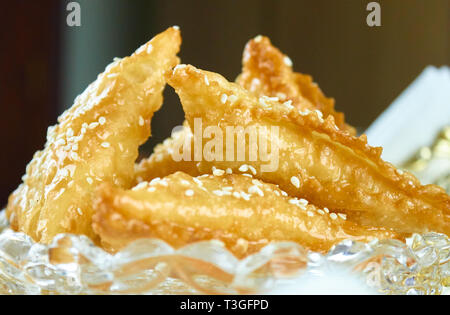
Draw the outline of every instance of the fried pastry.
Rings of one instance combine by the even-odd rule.
[[[38,242],[49,243],[57,233],[84,234],[95,240],[96,238],[91,226],[93,192],[99,183],[107,182],[125,188],[131,187],[134,179],[134,164],[138,154],[138,147],[150,136],[150,122],[154,112],[159,109],[162,103],[162,93],[165,83],[163,73],[172,68],[179,62],[176,56],[182,39],[177,28],[169,28],[138,49],[132,56],[114,61],[82,94],[75,99],[74,105],[58,118],[58,124],[49,128],[45,148],[37,153],[27,167],[23,182],[10,197],[7,207],[7,213],[13,229],[26,233]]]
[[[262,36],[258,36],[248,42],[244,50],[242,61],[242,72],[236,80],[238,84],[259,97],[264,95],[278,98],[281,102],[290,101],[292,105],[300,110],[320,110],[325,117],[332,115],[337,126],[355,136],[357,130],[344,122],[344,114],[334,110],[334,99],[326,97],[316,83],[314,83],[311,76],[293,72],[292,67],[292,61],[278,49],[272,45],[269,38]],[[189,147],[193,148],[192,137],[192,131],[184,125],[183,130],[177,133],[175,138],[170,138],[157,146],[151,156],[142,160],[136,167],[136,183],[144,180],[148,181],[156,177],[164,177],[177,171],[182,171],[194,176],[200,174],[196,166],[198,162],[193,159],[176,161],[172,157],[172,152],[180,149],[186,138],[191,140]],[[185,154],[192,155],[192,149]]]
[[[435,231],[450,235],[450,198],[441,187],[433,185],[422,185],[412,174],[400,171],[380,158],[382,148],[370,147],[364,135],[358,138],[340,130],[334,122],[333,115],[324,120],[320,111],[299,111],[288,102],[282,103],[268,97],[258,98],[238,85],[230,82],[218,74],[200,70],[192,66],[178,65],[173,72],[167,74],[168,82],[178,93],[191,129],[195,130],[196,120],[200,122],[200,127],[203,132],[208,128],[220,128],[223,135],[227,135],[227,129],[239,127],[258,129],[260,146],[263,139],[275,154],[270,161],[264,161],[261,156],[251,158],[249,141],[244,142],[246,155],[240,162],[234,153],[233,159],[225,158],[222,154],[222,160],[204,157],[199,166],[201,172],[210,172],[213,167],[238,173],[251,170],[255,177],[269,183],[277,184],[290,195],[307,199],[316,206],[346,213],[351,220],[364,225],[392,228],[399,232],[406,233]],[[229,148],[222,142],[222,152],[226,152]],[[209,144],[204,142],[203,148]]]
[[[264,95],[278,98],[281,102],[291,101],[293,106],[301,110],[320,110],[325,118],[330,115],[334,117],[336,125],[341,129],[355,136],[356,130],[352,127],[344,122],[344,114],[334,110],[334,99],[325,96],[317,84],[313,82],[312,77],[308,75],[293,72],[292,67],[292,61],[278,49],[272,45],[269,38],[260,35],[248,42],[245,48],[242,62],[243,66],[241,75],[237,78],[236,82],[249,91],[255,93],[258,97]]]
[[[193,135],[186,121],[183,124],[182,129],[173,133],[171,137],[167,139],[162,143],[157,145],[149,158],[142,159],[135,167],[135,185],[143,181],[149,181],[155,178],[159,177],[161,178],[174,173],[177,171],[182,171],[192,176],[196,176],[201,175],[196,167],[198,162],[194,161],[193,152]],[[174,151],[177,151],[179,158],[174,159]]]
[[[176,248],[197,241],[213,239],[221,240],[237,257],[243,257],[256,251],[271,241],[294,241],[314,251],[326,252],[335,244],[345,239],[369,241],[375,238],[390,238],[399,237],[394,233],[384,229],[365,228],[346,220],[344,215],[332,213],[309,204],[306,200],[290,197],[274,185],[264,183],[243,175],[231,175],[223,174],[192,177],[180,171],[165,178],[141,183],[131,190],[127,191],[113,187],[107,184],[100,186],[94,205],[93,228],[100,236],[102,245],[111,252],[115,252],[138,238],[161,238]]]

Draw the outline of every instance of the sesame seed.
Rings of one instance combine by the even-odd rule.
[[[80,159],[79,158],[79,155],[75,152],[71,152],[70,155],[71,159],[76,160]]]
[[[331,213],[330,216],[330,217],[332,220],[336,220],[337,219],[337,215],[335,213]]]
[[[181,180],[181,183],[186,186],[190,184],[190,182],[186,180],[182,179],[184,180]]]
[[[324,211],[319,209],[317,212],[322,215],[326,214],[325,213]]]
[[[329,213],[329,209],[326,207],[324,207],[323,210],[328,214]]]
[[[323,122],[323,115],[321,111],[319,110],[315,110],[316,113],[319,119],[319,120]]]
[[[147,52],[148,54],[151,53],[152,49],[153,51],[153,46],[150,44],[148,44],[147,48]]]
[[[210,84],[207,76],[205,75],[204,77],[205,83],[208,87]]]
[[[82,208],[77,208],[77,211],[79,215],[83,215],[83,213],[81,209]]]
[[[164,179],[163,179],[158,182],[158,183],[163,186],[166,187],[168,187],[168,184],[166,180]]]
[[[242,191],[240,194],[241,194],[241,196],[243,199],[248,201],[250,199],[250,195]]]
[[[301,187],[300,186],[300,179],[299,181],[298,177],[294,176],[292,176],[290,180],[292,185],[293,185],[297,188]]]
[[[145,122],[143,117],[141,116],[139,116],[139,125],[142,126],[143,126]]]
[[[315,214],[311,211],[307,211],[307,215],[310,217],[313,217],[314,215]]]
[[[194,191],[191,189],[189,189],[185,191],[185,195],[189,197],[194,195]]]
[[[146,190],[149,192],[153,192],[156,191],[156,188],[154,187],[150,187]]]
[[[260,35],[259,35],[255,37],[254,41],[258,43],[259,42],[262,40],[262,36]]]
[[[250,187],[248,191],[249,191],[250,194],[255,193],[256,193],[262,197],[264,196],[264,193],[263,192],[258,186],[254,185]]]
[[[91,177],[87,177],[86,180],[91,186],[93,183],[93,179]]]
[[[233,172],[231,168],[227,168],[226,170],[226,174],[232,174]]]
[[[102,117],[99,118],[99,121],[100,125],[104,125],[106,121],[106,118],[102,116]]]
[[[223,104],[225,104],[227,100],[228,97],[227,94],[222,94],[221,97],[221,99],[220,99]]]
[[[98,122],[94,122],[90,124],[89,124],[88,128],[91,129],[97,128],[96,127],[100,124]]]
[[[255,179],[253,179],[252,182],[252,184],[258,186],[262,186],[262,183],[259,181]]]
[[[299,198],[299,203],[304,206],[306,207],[309,203],[306,199],[301,198],[300,200]]]
[[[213,193],[218,196],[223,196],[223,192],[219,190],[214,190]]]
[[[213,175],[216,176],[223,176],[225,173],[225,171],[220,169],[214,169],[213,171]]]
[[[160,180],[161,182],[161,178],[157,177],[153,179],[152,179],[149,184],[153,186],[154,185],[158,183]]]
[[[242,176],[246,176],[247,177],[252,178],[254,177],[250,174],[247,173],[243,174],[242,175]]]
[[[232,96],[228,96],[230,97],[228,98],[231,103],[233,103],[239,98],[235,95],[230,95]]]
[[[193,178],[193,180],[196,184],[197,183],[198,186],[202,186],[204,184],[197,178]]]
[[[108,142],[104,142],[100,145],[105,148],[109,148],[110,147],[110,143]]]
[[[256,176],[257,172],[256,169],[252,166],[250,164],[248,167],[254,176],[255,174]]]
[[[233,191],[233,196],[236,198],[240,198],[241,197],[240,193],[235,191],[234,193]]]
[[[286,197],[287,196],[289,195],[285,192],[286,191],[281,190],[281,195]]]
[[[265,102],[265,98],[261,97],[259,99],[259,104],[260,104],[265,107],[266,107],[270,106]]]
[[[344,214],[340,213],[338,215],[341,219],[346,220],[347,218],[348,217]]]
[[[298,200],[296,199],[290,199],[289,202],[291,204],[297,205],[298,204]]]
[[[179,30],[180,29],[178,25],[174,25],[173,27],[175,30]]]
[[[248,170],[248,165],[244,164],[240,166],[239,169],[240,172],[247,172]]]
[[[285,56],[283,60],[286,65],[290,67],[294,66],[293,65],[293,63],[291,59],[287,56]]]

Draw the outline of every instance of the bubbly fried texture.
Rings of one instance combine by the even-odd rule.
[[[328,213],[311,205],[307,201],[289,197],[275,185],[267,184],[243,175],[226,175],[220,176],[206,175],[194,178],[180,171],[165,178],[143,183],[128,191],[114,188],[110,185],[100,186],[95,204],[95,213],[93,217],[93,229],[100,235],[102,245],[110,251],[117,251],[132,241],[141,238],[161,238],[176,248],[196,241],[214,239],[221,240],[237,256],[241,257],[253,253],[271,241],[294,241],[314,251],[326,252],[336,243],[345,239],[369,241],[375,238],[393,238],[399,236],[394,233],[383,229],[371,229],[362,227],[345,220],[345,216]]]
[[[182,171],[192,176],[196,176],[200,175],[197,166],[198,162],[194,161],[193,152],[193,135],[187,122],[184,122],[182,129],[172,134],[172,136],[156,146],[152,154],[149,158],[142,159],[140,163],[135,166],[135,184],[145,181],[149,181],[155,178],[159,177],[161,178],[174,173],[177,171]],[[174,160],[174,151],[178,152],[180,156],[179,160]],[[185,154],[187,154],[186,159],[181,156]]]
[[[200,165],[200,172],[210,172],[213,166],[224,170],[229,168],[235,173],[239,173],[239,168],[246,164],[245,170],[252,165],[255,177],[269,183],[277,184],[290,195],[306,198],[319,207],[325,207],[341,212],[346,212],[351,220],[365,225],[391,228],[404,233],[435,231],[450,235],[450,198],[441,187],[433,185],[422,185],[412,174],[400,172],[390,164],[380,159],[382,148],[370,147],[365,136],[357,138],[342,131],[335,125],[333,115],[323,120],[319,112],[301,112],[292,106],[278,102],[266,97],[258,98],[238,85],[230,82],[218,74],[199,70],[192,66],[178,65],[172,73],[167,73],[168,82],[178,93],[191,129],[194,130],[194,118],[201,118],[203,130],[209,126],[219,126],[223,135],[227,134],[227,126],[247,128],[254,126],[266,140],[270,147],[278,149],[278,167],[272,172],[261,172],[261,166],[268,164],[261,159],[251,160],[247,155],[245,161],[229,160],[207,162],[204,158]],[[272,126],[278,128],[278,133],[261,131],[271,130]],[[249,152],[248,141],[245,152]],[[209,83],[205,85],[205,76]],[[224,144],[223,153],[227,149]],[[226,101],[223,95],[227,95]]]
[[[132,56],[112,62],[82,94],[75,99],[74,105],[60,116],[57,125],[49,128],[45,148],[37,153],[27,167],[23,182],[9,198],[7,213],[13,229],[27,233],[36,241],[48,243],[59,233],[84,234],[95,240],[96,236],[91,228],[92,206],[92,195],[97,185],[102,182],[108,182],[121,187],[130,187],[134,179],[134,164],[138,154],[138,147],[150,136],[150,122],[154,112],[159,109],[162,103],[162,93],[165,83],[163,73],[172,68],[179,62],[176,56],[181,42],[179,31],[174,28],[169,28],[138,49]]]
[[[259,96],[264,95],[272,97],[278,97],[280,101],[284,102],[290,100],[293,106],[301,110],[320,110],[325,118],[330,115],[334,117],[336,125],[341,129],[355,136],[356,130],[344,122],[344,114],[334,110],[334,99],[326,97],[316,83],[314,83],[311,76],[293,72],[292,67],[292,61],[278,49],[272,45],[269,38],[260,35],[248,42],[245,48],[242,62],[243,66],[241,74],[236,81],[241,86]]]

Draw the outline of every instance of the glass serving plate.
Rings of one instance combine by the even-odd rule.
[[[269,244],[257,253],[238,261],[220,242],[215,240],[199,242],[177,249],[158,239],[143,239],[134,242],[118,253],[111,255],[95,245],[85,236],[61,234],[49,245],[38,244],[25,234],[12,231],[9,227],[4,211],[0,215],[0,294],[194,294],[258,294],[269,293],[276,288],[285,287],[302,281],[309,274],[321,275],[318,271],[329,265],[338,265],[364,279],[367,286],[385,294],[442,294],[450,284],[450,242],[447,236],[435,233],[423,235],[415,234],[404,243],[396,240],[373,241],[367,244],[346,240],[335,246],[325,255],[307,251],[298,244],[291,242],[281,242]]]

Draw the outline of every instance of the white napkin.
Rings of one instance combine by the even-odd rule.
[[[382,158],[396,165],[400,165],[413,155],[420,147],[431,145],[443,127],[450,124],[450,67],[445,67],[437,68],[429,65],[412,84],[378,117],[366,131],[368,141],[371,146],[383,146],[383,151]]]

